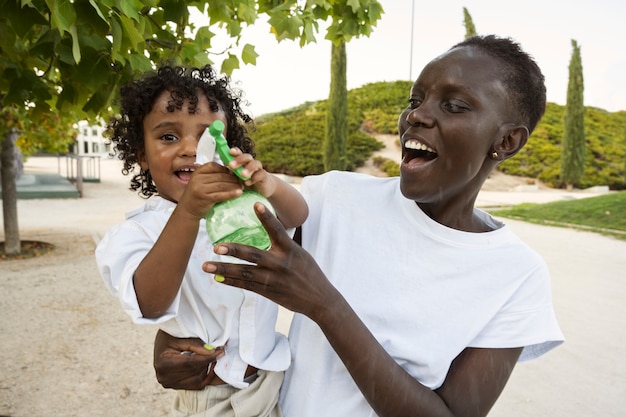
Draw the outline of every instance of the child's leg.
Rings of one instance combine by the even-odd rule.
[[[246,388],[241,390],[228,385],[221,385],[207,386],[204,390],[198,391],[178,390],[172,409],[172,417],[282,417],[278,402],[279,391],[285,372],[272,372],[259,370],[257,379]]]

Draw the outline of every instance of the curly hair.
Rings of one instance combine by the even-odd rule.
[[[525,124],[531,134],[544,114],[546,107],[546,90],[544,77],[538,65],[530,55],[524,52],[519,44],[510,38],[505,38],[492,35],[470,37],[455,45],[451,49],[459,47],[471,47],[499,61],[503,80],[509,91],[512,107],[518,111],[523,123]]]
[[[226,76],[219,76],[210,65],[200,68],[163,65],[157,71],[149,72],[121,87],[119,96],[120,114],[112,118],[107,125],[106,133],[113,145],[113,154],[123,161],[122,173],[127,176],[139,165],[138,156],[145,148],[143,126],[144,117],[151,111],[156,100],[164,91],[170,91],[167,112],[180,111],[187,101],[189,114],[194,114],[199,100],[199,94],[205,94],[211,111],[218,111],[220,105],[226,116],[229,145],[255,156],[254,143],[248,133],[248,128],[254,129],[253,118],[242,110],[243,91],[230,87],[230,79]],[[138,192],[140,196],[148,198],[158,192],[149,171],[139,168],[139,173],[133,175],[130,181],[130,189]]]

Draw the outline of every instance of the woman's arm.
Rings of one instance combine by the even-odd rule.
[[[382,347],[343,297],[328,280],[310,255],[287,236],[279,222],[259,203],[255,207],[272,240],[272,247],[268,252],[241,245],[225,244],[215,246],[216,253],[232,256],[251,262],[257,265],[228,264],[212,262],[204,263],[204,271],[225,277],[223,283],[257,292],[293,311],[306,315],[318,324],[331,345],[343,362],[361,391],[376,413],[381,416],[485,416],[504,387],[522,349],[466,349],[456,358],[442,387],[434,391],[421,384],[404,370]]]

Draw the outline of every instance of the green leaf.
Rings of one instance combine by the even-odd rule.
[[[81,57],[79,42],[76,25],[72,24],[70,28],[70,32],[72,39],[72,52],[75,63],[80,63]]]
[[[212,38],[216,35],[209,28],[208,26],[203,26],[198,29],[195,38],[194,42],[201,48],[206,50],[210,48]]]
[[[96,115],[103,109],[107,107],[111,100],[112,94],[112,90],[105,88],[100,89],[95,91],[82,108],[82,110],[88,114]]]
[[[304,26],[304,27],[300,44],[301,47],[310,42],[315,42],[316,40],[315,32],[317,32],[318,28],[318,26],[316,22],[306,22]]]
[[[60,109],[69,108],[74,105],[77,99],[77,94],[75,90],[73,85],[69,84],[63,87],[63,89],[59,95],[57,99],[56,106]]]
[[[210,22],[214,23],[225,22],[230,22],[232,19],[233,12],[224,1],[221,2],[215,1],[211,2],[208,2],[207,12]]]
[[[186,2],[182,0],[160,0],[159,5],[164,11],[163,18],[167,21],[178,23],[187,20],[189,13]]]
[[[111,56],[114,61],[125,62],[124,58],[122,54],[120,54],[122,42],[123,35],[123,31],[120,22],[114,17],[111,21],[112,41]]]
[[[72,65],[76,64],[73,55],[72,51],[72,47],[68,39],[66,38],[56,45],[54,50],[56,54],[59,61],[65,64]]]
[[[214,65],[214,62],[210,59],[208,54],[206,53],[198,53],[194,58],[193,65],[200,68],[205,66],[206,65]]]
[[[61,34],[65,32],[70,33],[70,29],[73,24],[75,24],[76,16],[72,3],[68,0],[46,0],[46,4],[47,4],[51,14],[51,21],[52,27],[58,29]]]
[[[347,6],[351,7],[353,12],[356,13],[361,7],[360,1],[358,0],[347,0]]]
[[[254,6],[254,1],[251,5],[240,1],[237,8],[237,15],[238,19],[250,25],[255,23],[258,17],[258,15]]]
[[[123,0],[118,3],[121,9],[122,13],[133,20],[138,21],[141,19],[137,11],[142,9],[142,5],[139,1],[133,0]]]
[[[302,25],[302,20],[298,17],[291,17],[287,15],[283,14],[273,14],[268,21],[273,28],[276,35],[278,41],[286,39],[295,39],[299,37],[299,29]]]
[[[107,22],[107,20],[102,12],[95,1],[96,0],[89,0],[89,2],[102,20],[105,22]]]
[[[2,15],[10,25],[19,37],[25,37],[28,32],[35,26],[48,26],[48,22],[46,18],[43,14],[46,10],[38,10],[31,6],[25,7],[23,4],[21,8],[16,1],[6,1],[2,6]],[[2,37],[5,36],[3,31]]]
[[[222,63],[221,69],[221,73],[222,72],[228,75],[232,75],[233,71],[240,68],[239,63],[239,59],[234,55],[230,53],[229,52],[227,60],[226,58]]]
[[[242,53],[242,59],[245,64],[256,65],[256,60],[259,55],[256,53],[255,48],[254,46],[250,44],[246,44],[243,48]]]
[[[134,70],[140,72],[145,72],[151,70],[152,66],[150,60],[142,54],[131,54],[129,57],[129,61],[133,69]]]
[[[195,43],[191,42],[187,42],[182,45],[180,52],[180,56],[184,64],[189,64],[193,63],[196,59],[196,55],[203,52]]]
[[[240,36],[242,30],[240,22],[235,20],[231,20],[227,25],[227,31],[229,35],[230,36],[234,38]]]
[[[122,15],[120,19],[124,32],[126,38],[130,41],[132,51],[139,51],[144,49],[140,47],[145,41],[142,35],[136,28],[132,21],[126,16]]]

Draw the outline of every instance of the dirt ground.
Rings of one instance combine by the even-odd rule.
[[[152,350],[155,327],[133,325],[122,310],[117,300],[109,294],[98,274],[93,254],[96,243],[109,226],[122,220],[124,212],[141,204],[142,200],[127,189],[128,179],[119,174],[119,161],[102,161],[102,182],[95,184],[85,184],[84,198],[64,200],[19,200],[18,205],[21,239],[46,241],[55,245],[55,250],[40,257],[24,260],[0,260],[0,399],[0,417],[77,416],[99,417],[124,415],[167,416],[174,393],[161,387],[156,381],[152,365]],[[624,392],[624,366],[616,368],[613,359],[618,363],[623,355],[624,330],[617,330],[617,343],[598,366],[604,366],[611,375],[608,407],[626,406],[615,392]],[[511,395],[501,406],[522,410],[536,399],[523,388],[538,383],[550,384],[550,378],[537,379],[530,367],[511,390]],[[579,354],[576,350],[568,357],[571,362],[555,364],[557,370],[594,363],[587,353],[593,345],[606,348],[604,343],[591,337]],[[594,328],[607,325],[615,335],[615,326],[623,326],[623,305],[614,300],[603,304],[607,308],[621,308],[613,320],[603,314],[602,319],[590,324]],[[497,175],[488,186],[496,190],[527,184],[528,180]],[[56,169],[54,162],[33,158],[26,165],[27,170]],[[587,415],[624,415],[624,407],[614,413],[582,414],[568,412],[566,406],[563,413],[542,414],[554,416]],[[587,385],[602,377],[583,373],[577,384]],[[283,313],[277,329],[286,331],[290,315]],[[609,293],[618,298],[625,294],[621,285]],[[519,417],[532,414],[501,412],[500,416]],[[562,392],[555,409],[564,403]],[[593,295],[586,286],[585,294]],[[598,238],[590,234],[578,236]],[[573,267],[574,263],[560,259]],[[1,228],[0,241],[5,234]],[[562,232],[550,234],[555,238]],[[565,238],[573,242],[578,239]]]

